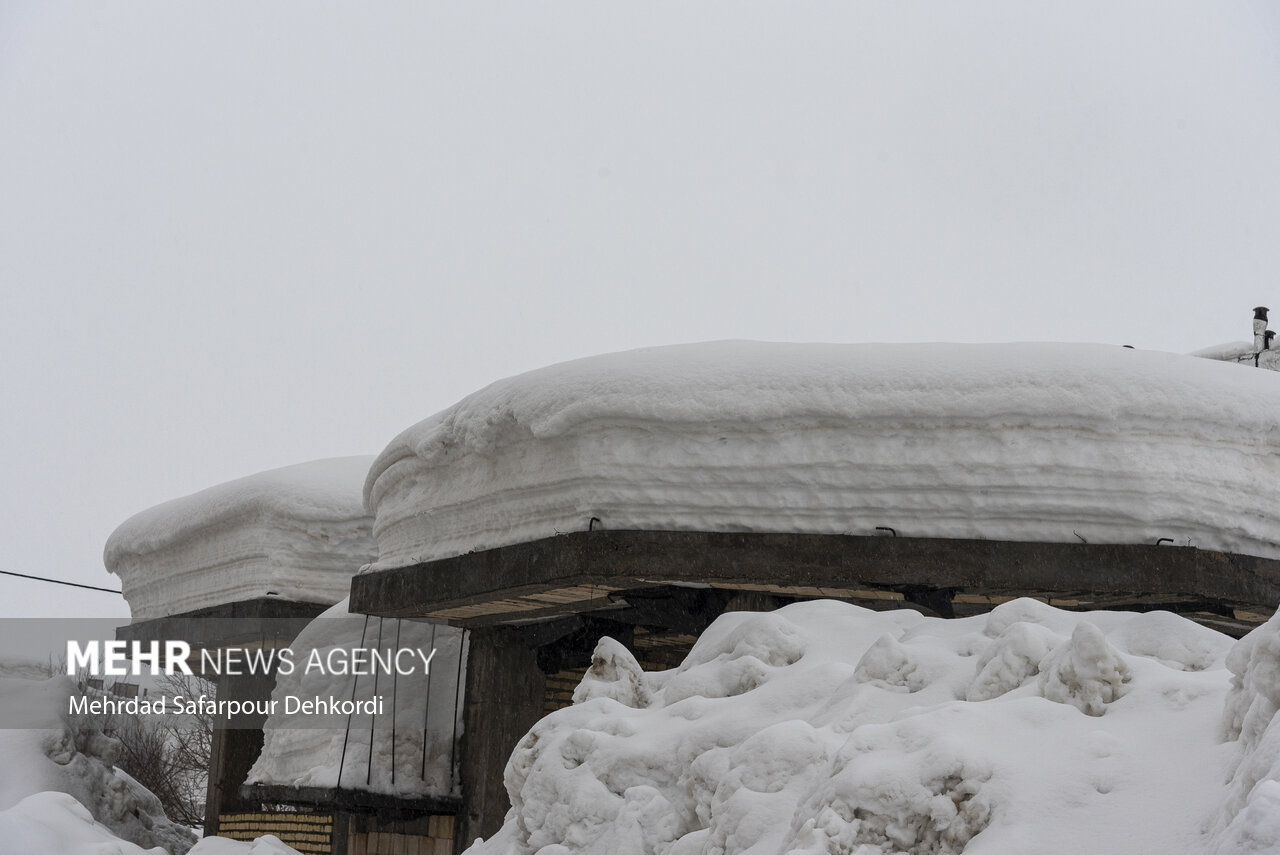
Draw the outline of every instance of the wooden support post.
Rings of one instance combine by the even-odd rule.
[[[255,810],[240,794],[240,788],[245,782],[248,772],[260,754],[264,739],[262,729],[266,716],[241,716],[236,729],[226,729],[224,721],[216,720],[211,751],[209,776],[206,800],[205,836],[218,835],[219,814]],[[275,683],[274,675],[221,675],[217,682],[217,699],[256,701],[269,700]]]
[[[505,765],[516,744],[542,715],[545,677],[538,667],[536,652],[521,642],[517,633],[509,629],[497,627],[473,630],[470,636],[466,674],[464,726],[460,770],[463,798],[455,849],[458,853],[479,837],[487,838],[499,830],[510,804],[503,782]]]

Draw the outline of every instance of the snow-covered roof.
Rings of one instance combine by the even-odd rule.
[[[399,434],[373,463],[364,490],[379,550],[378,568],[396,567],[588,528],[592,516],[605,528],[874,534],[877,526],[893,526],[901,535],[1060,542],[1151,543],[1164,537],[1206,548],[1280,558],[1280,377],[1191,356],[1091,344],[889,345],[786,344],[733,341],[644,349],[571,361],[496,382]]]
[[[1245,357],[1253,358],[1255,351],[1253,342],[1240,341],[1238,342],[1229,342],[1192,351],[1189,355],[1209,359],[1223,361],[1237,361]]]
[[[373,457],[362,456],[320,460],[272,470],[221,484],[137,513],[117,528],[105,544],[104,559],[107,569],[119,576],[134,619],[147,619],[217,605],[268,596],[289,600],[331,604],[347,596],[351,577],[376,554],[371,535],[372,518],[364,511],[360,489]]]

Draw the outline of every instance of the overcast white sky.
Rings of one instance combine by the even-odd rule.
[[[726,338],[802,341],[1100,341],[1179,351],[1248,337],[1252,306],[1280,301],[1280,3],[1001,3],[730,2],[700,3],[65,3],[0,1],[0,444],[4,482],[0,568],[116,587],[100,561],[106,536],[134,511],[249,473],[320,457],[378,452],[397,432],[495,379],[568,358],[647,345]],[[0,615],[128,614],[120,598],[0,577]]]

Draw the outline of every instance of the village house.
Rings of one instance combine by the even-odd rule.
[[[495,383],[404,431],[364,467],[362,502],[352,499],[348,532],[364,531],[359,548],[301,550],[286,589],[271,573],[237,572],[251,560],[211,560],[208,544],[184,553],[162,537],[164,513],[122,527],[135,551],[108,546],[108,567],[120,574],[137,619],[129,634],[172,632],[176,621],[207,613],[309,618],[350,592],[348,639],[370,621],[419,621],[457,633],[449,774],[403,800],[356,785],[305,792],[329,839],[327,853],[400,851],[410,836],[459,850],[498,829],[509,806],[501,772],[516,741],[545,713],[569,702],[603,635],[622,643],[646,669],[676,667],[707,624],[726,611],[770,609],[800,599],[835,598],[873,609],[910,608],[942,617],[971,615],[1024,595],[1067,609],[1170,610],[1237,637],[1266,619],[1280,600],[1280,466],[1270,434],[1280,415],[1280,393],[1271,374],[1213,364],[1215,360],[1275,369],[1264,309],[1259,308],[1253,342],[1186,356],[1102,345],[806,345],[718,342],[611,354],[553,366]],[[264,804],[288,805],[301,816],[300,793],[245,782],[255,758],[226,747],[216,776],[222,834],[245,826],[270,831]],[[197,569],[236,568],[234,585],[216,594],[174,586],[142,592],[169,568]],[[229,512],[210,541],[229,544],[255,525]],[[368,782],[380,760],[368,737]],[[304,571],[312,567],[328,581],[311,588]],[[266,693],[268,684],[226,690]]]

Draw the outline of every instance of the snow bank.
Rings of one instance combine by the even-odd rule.
[[[185,853],[196,839],[190,831],[167,820],[158,798],[114,766],[119,744],[99,731],[92,719],[67,717],[67,698],[76,693],[74,684],[68,676],[37,680],[0,676],[0,721],[48,722],[43,729],[0,729],[0,852],[114,853],[159,852],[158,846],[175,855]]]
[[[946,621],[909,611],[875,612],[832,601],[801,602],[773,613],[726,613],[705,632],[680,668],[646,674],[617,642],[604,638],[571,706],[545,717],[517,745],[504,774],[513,807],[500,833],[468,850],[473,855],[693,855],[699,853],[910,855],[1040,853],[1127,855],[1205,851],[1230,757],[1218,726],[1229,682],[1224,662],[1232,640],[1171,614],[1067,613],[1030,600],[1016,600],[982,616]]]
[[[220,837],[202,839],[187,855],[302,855],[298,851],[284,843],[275,835],[264,835],[250,842],[242,842]]]
[[[1280,377],[1189,356],[1096,345],[1051,344],[815,345],[718,342],[610,354],[553,366],[494,383],[398,435],[374,462],[364,489],[379,549],[378,568],[394,567],[584,529],[594,516],[607,528],[874,534],[876,526],[893,525],[902,535],[1096,543],[1154,543],[1161,536],[1205,548],[1280,558],[1280,434]]]
[[[83,805],[68,794],[59,792],[41,792],[29,796],[11,808],[0,812],[0,853],[7,855],[118,855],[171,855],[167,850],[158,846],[145,849],[114,834],[110,828],[95,819]],[[205,838],[187,851],[187,855],[302,855],[272,835],[265,835],[251,842],[242,842],[220,837]]]
[[[0,728],[0,855],[32,855],[37,852],[70,855],[301,855],[270,834],[247,844],[223,838],[207,838],[197,843],[195,833],[168,820],[157,797],[114,764],[120,743],[102,733],[92,716],[67,716],[67,699],[77,691],[70,677],[29,679],[35,664],[7,661],[0,672],[0,722],[40,723],[41,729]]]
[[[372,520],[364,511],[360,490],[372,458],[350,457],[315,461],[260,473],[210,488],[140,512],[119,526],[107,541],[103,558],[109,571],[119,576],[134,619],[148,619],[231,602],[269,596],[298,601],[332,603],[348,595],[351,577],[376,554],[371,537]]]
[[[1222,726],[1226,739],[1235,741],[1236,751],[1231,764],[1229,784],[1218,819],[1214,855],[1232,855],[1280,851],[1280,717],[1276,716],[1280,708],[1280,614],[1242,638],[1225,661],[1232,674],[1231,687],[1224,710]]]
[[[348,613],[345,599],[312,621],[290,646],[300,667],[316,650],[324,658],[333,648],[419,649],[426,655],[435,650],[426,679],[419,673],[406,677],[356,676],[297,667],[291,675],[279,674],[273,694],[279,713],[269,716],[264,726],[264,746],[249,774],[246,783],[298,787],[333,787],[407,796],[449,795],[453,788],[454,735],[461,735],[459,675],[465,680],[465,668],[459,672],[459,656],[465,661],[464,633],[456,628],[405,620],[372,618]],[[383,714],[324,717],[301,713],[287,714],[286,698],[332,698],[366,700],[377,694],[383,696]]]
[[[63,792],[40,792],[27,797],[14,806],[0,812],[0,852],[15,855],[31,855],[35,853],[56,853],[62,855],[169,855],[159,846],[145,849],[117,836],[105,825],[95,820],[90,811],[74,798]]]

